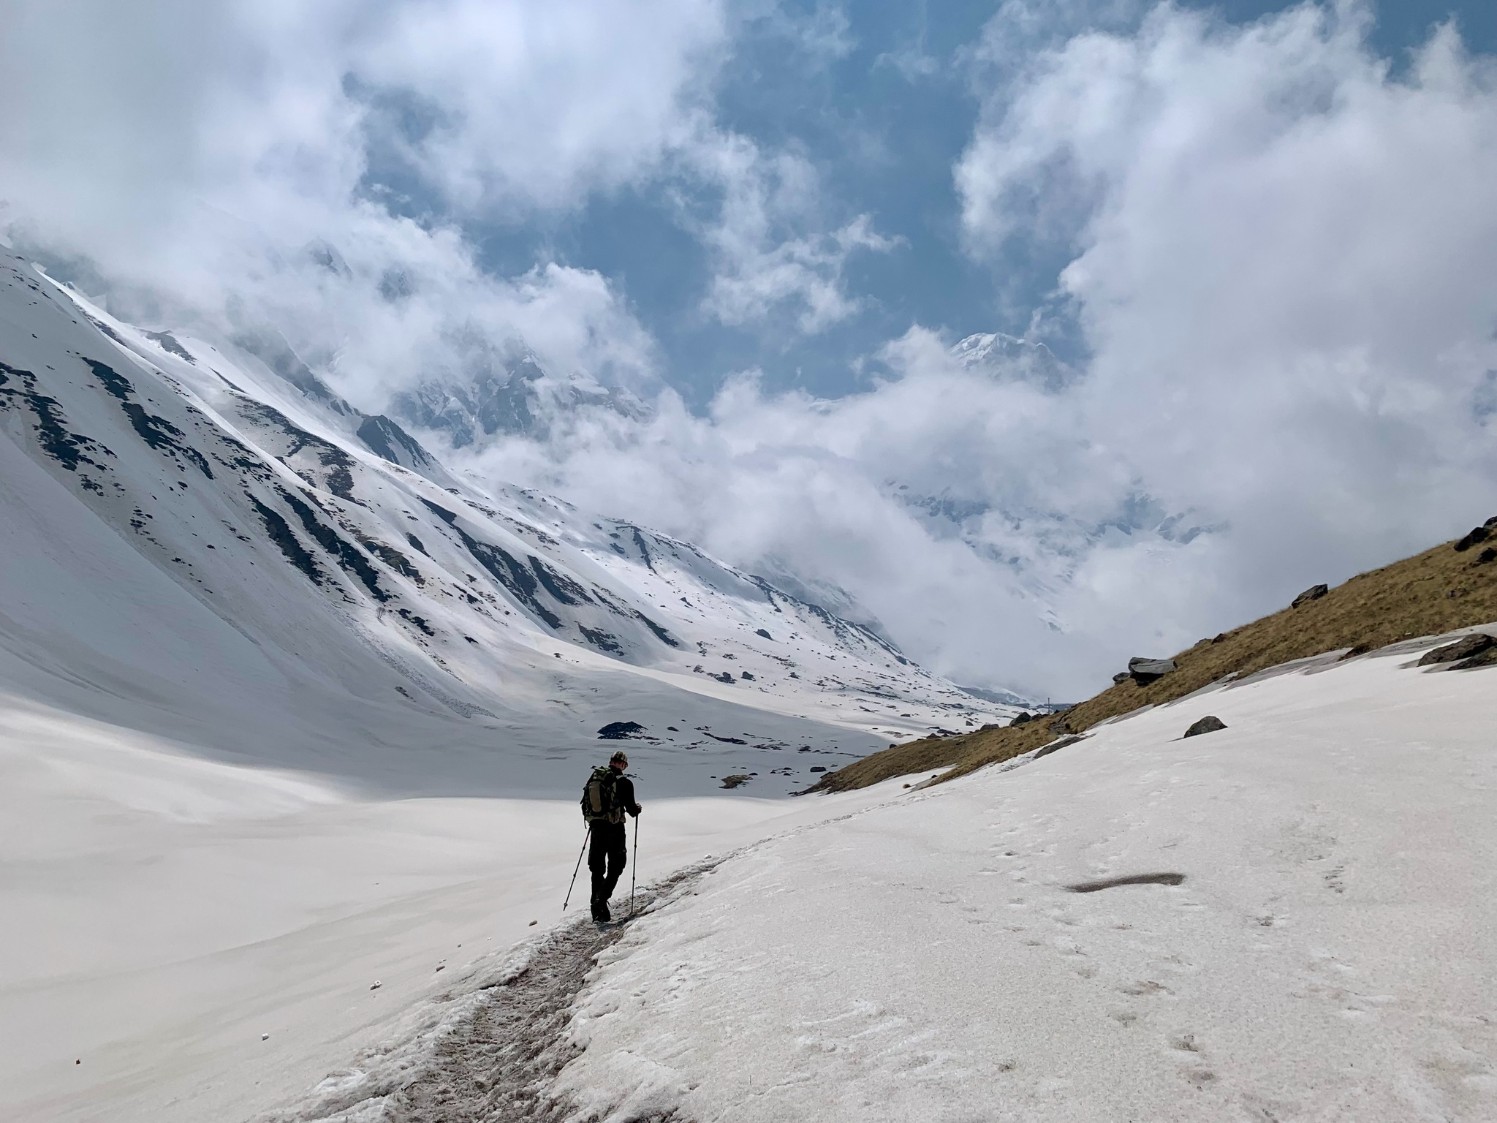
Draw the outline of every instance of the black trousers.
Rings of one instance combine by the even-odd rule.
[[[626,831],[624,823],[592,822],[588,856],[588,864],[592,877],[592,898],[608,901],[627,864],[627,848]]]

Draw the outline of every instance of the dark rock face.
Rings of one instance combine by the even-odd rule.
[[[1228,728],[1218,717],[1208,715],[1195,722],[1185,731],[1184,738],[1221,730]]]
[[[1035,719],[1033,715],[1027,712],[1022,712],[1015,716],[1010,723],[1011,727],[1021,726]]]
[[[1423,666],[1457,662],[1481,656],[1497,647],[1497,641],[1491,636],[1484,633],[1474,633],[1454,642],[1434,649],[1428,652],[1419,660],[1418,665]]]
[[[1133,657],[1129,661],[1127,674],[1139,685],[1146,685],[1175,670],[1177,665],[1170,659],[1154,659],[1143,657]]]
[[[1131,676],[1128,672],[1120,672],[1111,677],[1114,685],[1119,685],[1130,680]]]
[[[1453,549],[1457,552],[1463,552],[1478,544],[1486,541],[1494,535],[1494,523],[1490,522],[1474,528],[1454,544]]]
[[[619,721],[610,723],[599,729],[597,734],[600,739],[628,739],[644,732],[644,727],[637,722],[629,721]]]
[[[1326,596],[1329,590],[1327,584],[1318,584],[1311,587],[1300,594],[1292,601],[1291,607],[1297,608],[1305,604]]]

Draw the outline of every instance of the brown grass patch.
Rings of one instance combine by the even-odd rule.
[[[1264,617],[1174,655],[1178,670],[1142,687],[1130,681],[1110,687],[1053,719],[1045,716],[1027,724],[952,737],[929,737],[881,751],[821,778],[811,790],[853,790],[895,777],[953,765],[942,781],[1027,753],[1058,736],[1060,720],[1073,733],[1147,705],[1171,702],[1229,676],[1241,677],[1281,664],[1345,648],[1364,653],[1403,640],[1497,621],[1497,560],[1480,563],[1482,547],[1457,552],[1447,543],[1418,555],[1354,577],[1317,600]]]

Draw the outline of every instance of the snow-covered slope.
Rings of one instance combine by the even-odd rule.
[[[598,966],[575,997],[535,1119],[768,1121],[1047,1120],[1493,1120],[1497,1108],[1497,847],[1494,671],[1421,671],[1415,642],[1349,663],[1323,658],[1103,725],[1082,741],[749,846],[687,879],[599,954]],[[415,1108],[422,1087],[451,1089],[454,1118],[471,1103],[474,1078],[491,1104],[514,1093],[503,1071],[487,1068],[474,1034],[503,1026],[502,1010],[535,997],[535,970],[459,1009],[425,1037],[425,1055],[384,1046],[276,1120],[429,1119]],[[1223,718],[1227,729],[1185,741],[1182,731],[1207,712]],[[495,1048],[548,1045],[496,1035],[484,1038]]]
[[[803,785],[817,756],[865,752],[893,737],[937,727],[965,728],[1009,714],[919,670],[878,635],[642,527],[586,515],[544,495],[456,480],[393,420],[359,414],[268,337],[218,343],[126,325],[12,257],[0,269],[0,519],[9,530],[0,592],[0,686],[89,716],[116,722],[125,704],[135,727],[177,738],[227,760],[304,768],[405,792],[545,790],[611,722],[636,722],[639,749],[674,760],[681,791],[708,790],[715,775],[751,772],[765,794]]]

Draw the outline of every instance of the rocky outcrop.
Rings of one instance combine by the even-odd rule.
[[[1129,661],[1127,674],[1140,686],[1147,685],[1176,670],[1176,663],[1171,659],[1155,659],[1144,657],[1133,657]]]
[[[1454,544],[1453,549],[1457,552],[1465,552],[1474,546],[1490,539],[1497,533],[1497,515],[1483,524],[1472,529]]]
[[[1307,589],[1292,600],[1291,608],[1296,608],[1326,596],[1329,590],[1327,584],[1317,584]]]
[[[629,739],[644,733],[645,728],[637,722],[631,721],[619,721],[610,723],[599,729],[597,735],[599,739]]]
[[[1418,666],[1426,666],[1466,661],[1483,656],[1497,648],[1497,640],[1485,633],[1473,633],[1454,642],[1434,649],[1425,653],[1418,662]]]
[[[1208,715],[1193,723],[1186,731],[1183,736],[1187,738],[1211,732],[1227,729],[1227,725],[1214,715]]]

